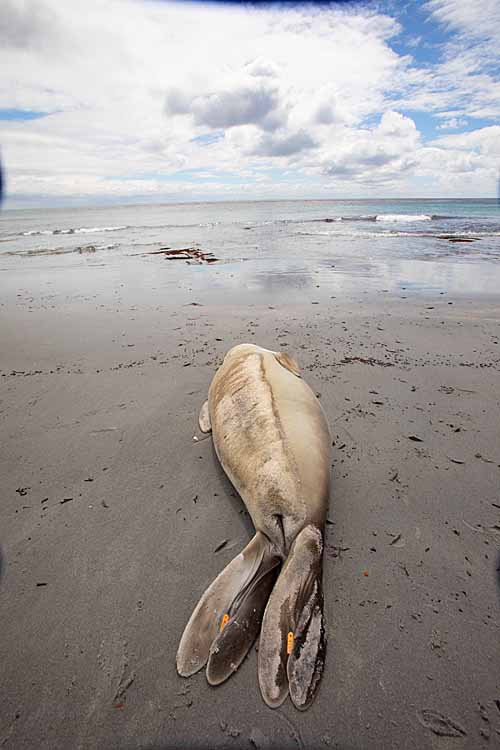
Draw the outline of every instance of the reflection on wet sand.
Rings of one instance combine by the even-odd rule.
[[[209,250],[207,241],[198,245],[177,243],[171,247],[189,248],[191,253],[172,251],[161,245],[154,251],[150,245],[139,246],[141,253],[130,253],[131,246],[100,245],[30,249],[11,255],[3,253],[1,268],[5,284],[14,287],[30,278],[54,282],[61,293],[93,295],[100,292],[115,294],[117,286],[123,285],[150,300],[157,294],[163,299],[176,302],[195,295],[206,302],[231,303],[247,303],[290,302],[290,297],[296,302],[341,295],[347,296],[389,290],[393,292],[432,293],[444,290],[451,294],[496,296],[500,287],[500,251],[492,239],[470,244],[455,244],[436,239],[429,246],[429,240],[421,237],[404,237],[397,242],[381,237],[368,239],[360,237],[319,237],[305,245],[301,237],[276,232],[258,247],[241,247],[234,238]],[[218,262],[198,264],[195,254]],[[177,262],[165,262],[166,252],[173,252]]]
[[[409,288],[415,293],[430,293],[446,289],[449,293],[479,295],[496,295],[500,286],[500,266],[490,263],[467,262],[463,259],[456,263],[439,260],[378,259],[340,258],[335,259],[323,257],[301,267],[281,261],[273,264],[260,262],[258,270],[251,271],[251,280],[246,279],[249,269],[242,269],[240,277],[242,286],[248,286],[254,291],[276,294],[298,289],[314,291],[314,295],[350,294],[362,291],[375,291],[383,288],[398,292]]]
[[[251,275],[248,285],[253,289],[258,289],[264,292],[273,293],[284,291],[300,289],[305,289],[313,285],[312,270],[310,270],[299,267],[290,266],[286,269],[280,270],[276,270],[264,268]]]

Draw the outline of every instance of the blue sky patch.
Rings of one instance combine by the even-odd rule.
[[[224,137],[224,131],[218,131],[213,133],[208,133],[197,136],[191,139],[191,142],[199,143],[203,145],[211,145],[222,140]]]
[[[32,110],[27,110],[11,108],[3,109],[0,108],[0,120],[9,121],[27,121],[41,118],[47,116],[48,112],[43,112]]]
[[[388,15],[392,15],[403,26],[400,34],[390,40],[390,45],[397,53],[411,55],[415,64],[419,67],[430,65],[434,65],[440,61],[442,57],[443,46],[452,39],[452,35],[440,23],[433,18],[420,1],[411,0],[410,2],[402,3],[387,2],[382,8]]]

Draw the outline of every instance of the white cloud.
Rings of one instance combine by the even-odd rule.
[[[49,7],[34,0],[2,0],[2,11],[0,15],[0,39],[4,48],[19,49],[28,49],[33,46],[39,49],[48,50],[51,43],[57,40],[61,30],[59,26],[56,13]]]
[[[500,157],[500,125],[495,125],[464,133],[442,136],[434,142],[442,147],[460,149],[472,153],[476,153],[488,158],[497,159]]]
[[[419,143],[419,134],[413,120],[395,111],[386,111],[382,117],[379,124],[370,130],[358,130],[346,137],[341,148],[337,148],[326,157],[323,166],[324,173],[343,179],[347,177],[364,181],[393,180],[404,174],[416,164],[415,153]]]
[[[462,118],[452,117],[446,120],[441,124],[437,125],[437,130],[457,129],[466,125],[468,120]]]
[[[495,0],[429,0],[424,6],[432,18],[451,34],[450,39],[441,48],[442,61],[427,71],[428,79],[426,90],[414,93],[413,103],[423,109],[455,109],[457,115],[479,118],[500,119],[500,83],[499,76],[500,54],[500,4]]]
[[[192,183],[183,183],[178,171],[197,170],[213,176],[198,189],[202,195],[224,195],[227,187],[219,175],[241,176],[243,189],[258,195],[280,189],[293,196],[299,190],[323,194],[334,181],[350,191],[376,184],[412,193],[413,179],[423,174],[441,181],[440,170],[476,175],[475,190],[487,192],[493,183],[491,173],[500,156],[493,145],[496,135],[484,128],[474,133],[447,135],[426,144],[413,119],[401,112],[409,106],[441,116],[440,130],[460,130],[464,118],[500,117],[500,81],[489,63],[496,52],[498,11],[488,0],[479,0],[473,5],[463,0],[431,0],[427,10],[461,41],[463,55],[452,54],[455,47],[450,42],[440,63],[418,67],[410,57],[396,53],[390,44],[402,30],[396,19],[360,6],[266,7],[205,5],[129,0],[89,0],[84,4],[45,0],[3,0],[0,16],[0,66],[10,74],[0,79],[0,107],[50,112],[51,116],[24,122],[0,122],[2,153],[11,191],[21,195],[155,196],[169,194],[190,194]],[[265,182],[262,170],[287,169],[296,180]],[[491,24],[483,19],[488,10]]]
[[[285,133],[281,134],[279,132],[271,134],[267,133],[263,134],[260,140],[250,153],[261,156],[278,157],[288,157],[301,152],[315,147],[316,144],[312,137],[303,129],[294,133]]]
[[[277,113],[280,106],[279,93],[276,87],[266,81],[253,80],[240,84],[236,83],[230,88],[216,90],[209,93],[196,96],[192,99],[185,93],[175,89],[167,93],[165,107],[167,115],[191,115],[196,125],[211,127],[215,129],[236,127],[240,125],[257,124],[266,129],[277,127],[286,115]]]
[[[425,5],[432,13],[436,19],[467,37],[485,38],[493,41],[498,55],[498,41],[500,37],[500,5],[497,0],[459,0],[431,0]]]
[[[257,58],[245,66],[245,71],[250,75],[254,76],[273,77],[277,77],[279,72],[275,63],[271,60],[267,60],[264,58]]]

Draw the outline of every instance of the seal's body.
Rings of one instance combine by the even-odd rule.
[[[297,708],[308,708],[322,673],[325,643],[321,578],[322,568],[323,534],[329,498],[330,456],[331,440],[325,416],[318,399],[300,376],[297,365],[288,355],[245,344],[230,349],[209,388],[209,396],[200,413],[200,428],[207,433],[211,428],[216,452],[225,471],[240,494],[253,520],[257,533],[245,550],[227,566],[204,594],[184,631],[177,656],[178,672],[186,676],[194,673],[208,661],[207,678],[211,684],[219,684],[237,669],[257,635],[262,621],[259,654],[259,680],[264,700],[272,707],[280,705],[289,692]]]

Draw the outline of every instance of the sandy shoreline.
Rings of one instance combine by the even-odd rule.
[[[0,532],[3,551],[0,746],[8,748],[392,748],[466,748],[491,746],[500,739],[499,598],[500,439],[499,434],[500,305],[466,298],[372,295],[286,305],[220,306],[186,293],[181,304],[120,293],[114,303],[111,288],[89,300],[59,296],[49,306],[32,287],[4,298],[0,336],[3,434]],[[296,354],[308,381],[321,396],[333,433],[333,486],[324,571],[329,640],[326,669],[319,695],[310,711],[300,715],[288,702],[275,713],[265,707],[258,692],[255,653],[251,653],[236,675],[219,689],[209,689],[203,673],[184,681],[175,672],[175,652],[182,629],[201,592],[248,540],[252,525],[216,461],[210,440],[193,442],[197,413],[215,368],[229,345],[247,340]],[[221,551],[213,552],[222,539],[230,540]],[[437,736],[443,728],[455,738]],[[438,713],[452,723],[438,724]]]

